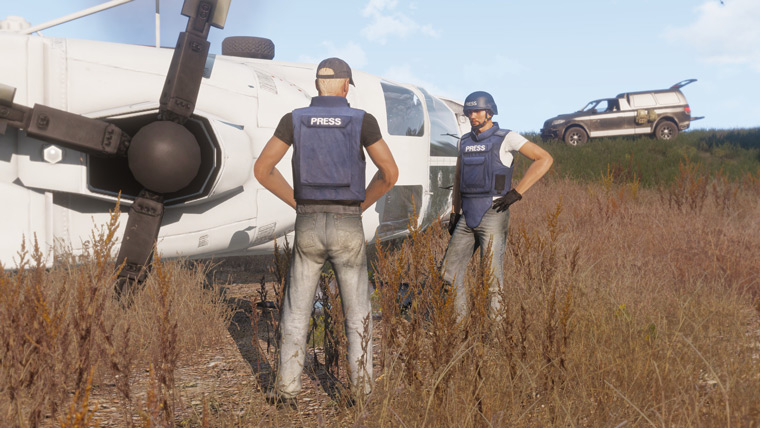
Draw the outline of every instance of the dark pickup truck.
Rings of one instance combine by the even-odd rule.
[[[575,146],[584,144],[591,138],[628,135],[652,135],[658,139],[665,140],[675,139],[680,131],[689,128],[691,121],[700,119],[704,117],[691,117],[691,109],[680,89],[697,79],[688,79],[675,84],[668,89],[622,93],[613,98],[598,99],[590,102],[582,109],[574,113],[562,114],[547,120],[541,130],[541,139],[562,139],[566,144]]]

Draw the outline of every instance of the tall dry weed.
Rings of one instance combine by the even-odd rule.
[[[275,283],[273,288],[274,296],[274,311],[268,311],[269,319],[273,334],[271,342],[274,346],[275,352],[279,352],[280,334],[280,316],[284,299],[285,291],[289,278],[289,273],[292,256],[293,255],[287,237],[281,250],[276,238],[274,245],[274,263],[270,268],[270,273],[274,275]],[[268,338],[268,344],[270,343]]]
[[[702,169],[701,164],[692,162],[687,156],[683,161],[679,162],[679,172],[674,183],[667,189],[667,201],[670,207],[675,207],[678,211],[688,210],[699,213],[703,207],[707,196],[709,177]]]
[[[320,279],[319,288],[323,297],[322,302],[322,326],[324,333],[324,345],[325,365],[328,373],[337,379],[340,376],[341,368],[346,374],[348,370],[348,364],[346,352],[347,346],[347,340],[345,328],[345,316],[342,310],[342,303],[338,287],[336,282],[334,273],[332,271],[323,274]]]
[[[57,420],[61,426],[90,426],[98,423],[92,390],[107,383],[114,386],[123,418],[122,426],[133,426],[142,405],[135,396],[136,375],[155,361],[161,387],[162,412],[172,412],[173,373],[182,358],[189,358],[202,347],[215,344],[226,333],[225,324],[230,318],[230,313],[217,287],[207,288],[204,282],[207,265],[159,261],[143,289],[135,290],[128,306],[114,298],[114,287],[119,267],[113,263],[113,250],[119,215],[118,205],[107,224],[95,230],[81,253],[75,254],[64,248],[57,249],[53,268],[47,268],[44,254],[34,240],[31,251],[22,246],[15,271],[0,271],[0,397],[0,415],[11,426],[39,426],[45,421]],[[162,418],[164,426],[174,424],[173,417]]]
[[[429,249],[445,247],[448,235],[438,233],[437,226],[425,231],[410,231],[410,239],[393,248],[377,244],[378,262],[374,265],[382,309],[382,372],[368,410],[377,422],[370,426],[743,426],[757,420],[759,405],[743,393],[760,386],[758,358],[751,356],[757,346],[757,316],[752,297],[760,292],[760,259],[751,242],[760,242],[759,229],[750,227],[760,213],[757,199],[744,183],[709,181],[695,164],[683,164],[681,183],[669,191],[640,189],[635,173],[620,181],[603,177],[599,183],[585,186],[561,179],[536,184],[526,199],[513,207],[501,298],[503,305],[496,316],[483,316],[487,303],[485,264],[476,255],[469,269],[467,281],[472,304],[466,323],[455,324],[450,291],[441,286],[440,276],[433,275],[443,255]],[[407,308],[400,304],[406,286],[414,300]]]
[[[44,258],[35,240],[30,254],[23,244],[19,256],[18,270],[14,273],[0,271],[0,324],[2,343],[0,362],[2,369],[0,391],[4,391],[7,420],[15,426],[38,426],[46,413],[56,414],[65,401],[66,395],[66,385],[56,376],[58,372],[67,371],[70,366],[56,357],[60,356],[69,361],[70,332],[62,328],[66,313],[66,306],[58,296],[48,294],[45,282],[45,267]]]
[[[79,414],[86,414],[90,376],[100,354],[97,340],[100,324],[108,299],[108,292],[103,290],[115,280],[117,271],[109,260],[113,244],[113,237],[118,224],[118,205],[108,224],[94,231],[83,255],[77,258],[65,253],[58,257],[56,270],[48,271],[45,256],[34,238],[31,253],[22,244],[16,272],[0,272],[0,330],[3,343],[0,383],[0,390],[7,391],[7,417],[17,426],[37,426],[49,415],[56,416],[69,399],[69,392],[73,392],[71,407]],[[86,268],[77,268],[71,265],[89,257],[91,261]]]
[[[391,244],[377,242],[371,275],[375,283],[379,336],[375,388],[371,396],[333,421],[318,420],[315,425],[342,425],[348,418],[363,426],[475,427],[486,426],[754,426],[760,421],[758,337],[760,309],[760,204],[758,178],[749,174],[739,182],[720,175],[709,180],[696,164],[684,163],[678,182],[672,188],[640,189],[636,175],[612,171],[588,186],[557,178],[539,182],[511,211],[509,249],[503,261],[474,256],[466,274],[471,306],[467,317],[459,323],[453,306],[453,292],[438,273],[449,236],[438,223],[423,231],[412,218],[408,239]],[[229,315],[218,290],[204,287],[204,265],[159,260],[144,288],[136,291],[129,308],[109,298],[115,266],[108,260],[99,271],[95,249],[103,244],[94,238],[89,255],[63,256],[54,268],[46,270],[40,249],[22,250],[17,271],[0,273],[0,410],[14,426],[35,426],[50,415],[60,423],[84,425],[97,416],[94,388],[111,383],[121,400],[122,425],[172,426],[177,420],[177,403],[182,398],[173,384],[172,372],[201,347],[226,334],[224,323]],[[333,375],[343,379],[341,328],[338,297],[325,287],[323,307],[332,321],[322,321],[323,340],[311,342],[316,348],[333,339]],[[261,301],[275,301],[266,313],[271,320],[272,343],[276,344],[278,308],[288,273],[288,244],[274,265],[275,298],[263,287]],[[231,419],[203,410],[203,426],[250,426],[261,422],[268,409],[248,412],[252,417]],[[503,263],[504,275],[498,311],[490,311],[490,264]],[[136,389],[148,370],[146,396]]]

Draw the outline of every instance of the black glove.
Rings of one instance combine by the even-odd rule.
[[[494,200],[492,208],[493,209],[500,213],[505,211],[514,203],[518,201],[523,197],[514,188],[505,195]]]
[[[453,235],[455,229],[458,222],[461,217],[461,214],[455,213],[451,213],[450,216],[448,227],[448,231],[450,235]]]

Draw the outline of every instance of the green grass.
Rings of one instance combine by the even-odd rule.
[[[543,141],[537,134],[526,134],[526,138],[537,143],[551,153],[555,160],[553,173],[565,177],[587,181],[598,180],[603,173],[621,181],[630,181],[635,173],[643,187],[655,187],[672,184],[679,173],[679,164],[688,158],[690,162],[699,165],[713,176],[720,173],[730,180],[739,180],[747,174],[757,174],[760,169],[760,128],[733,130],[699,130],[683,132],[673,141],[659,141],[647,136],[593,139],[581,147],[570,147],[559,141]],[[516,177],[522,176],[529,163],[520,158],[516,166]]]

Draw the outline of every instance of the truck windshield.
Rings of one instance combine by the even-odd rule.
[[[609,112],[618,110],[617,101],[613,99],[603,99],[599,100],[595,100],[588,103],[584,108],[580,110],[581,112],[598,113],[605,112]]]
[[[586,104],[580,111],[583,112],[589,112],[595,108],[600,102],[599,100],[595,100]]]

